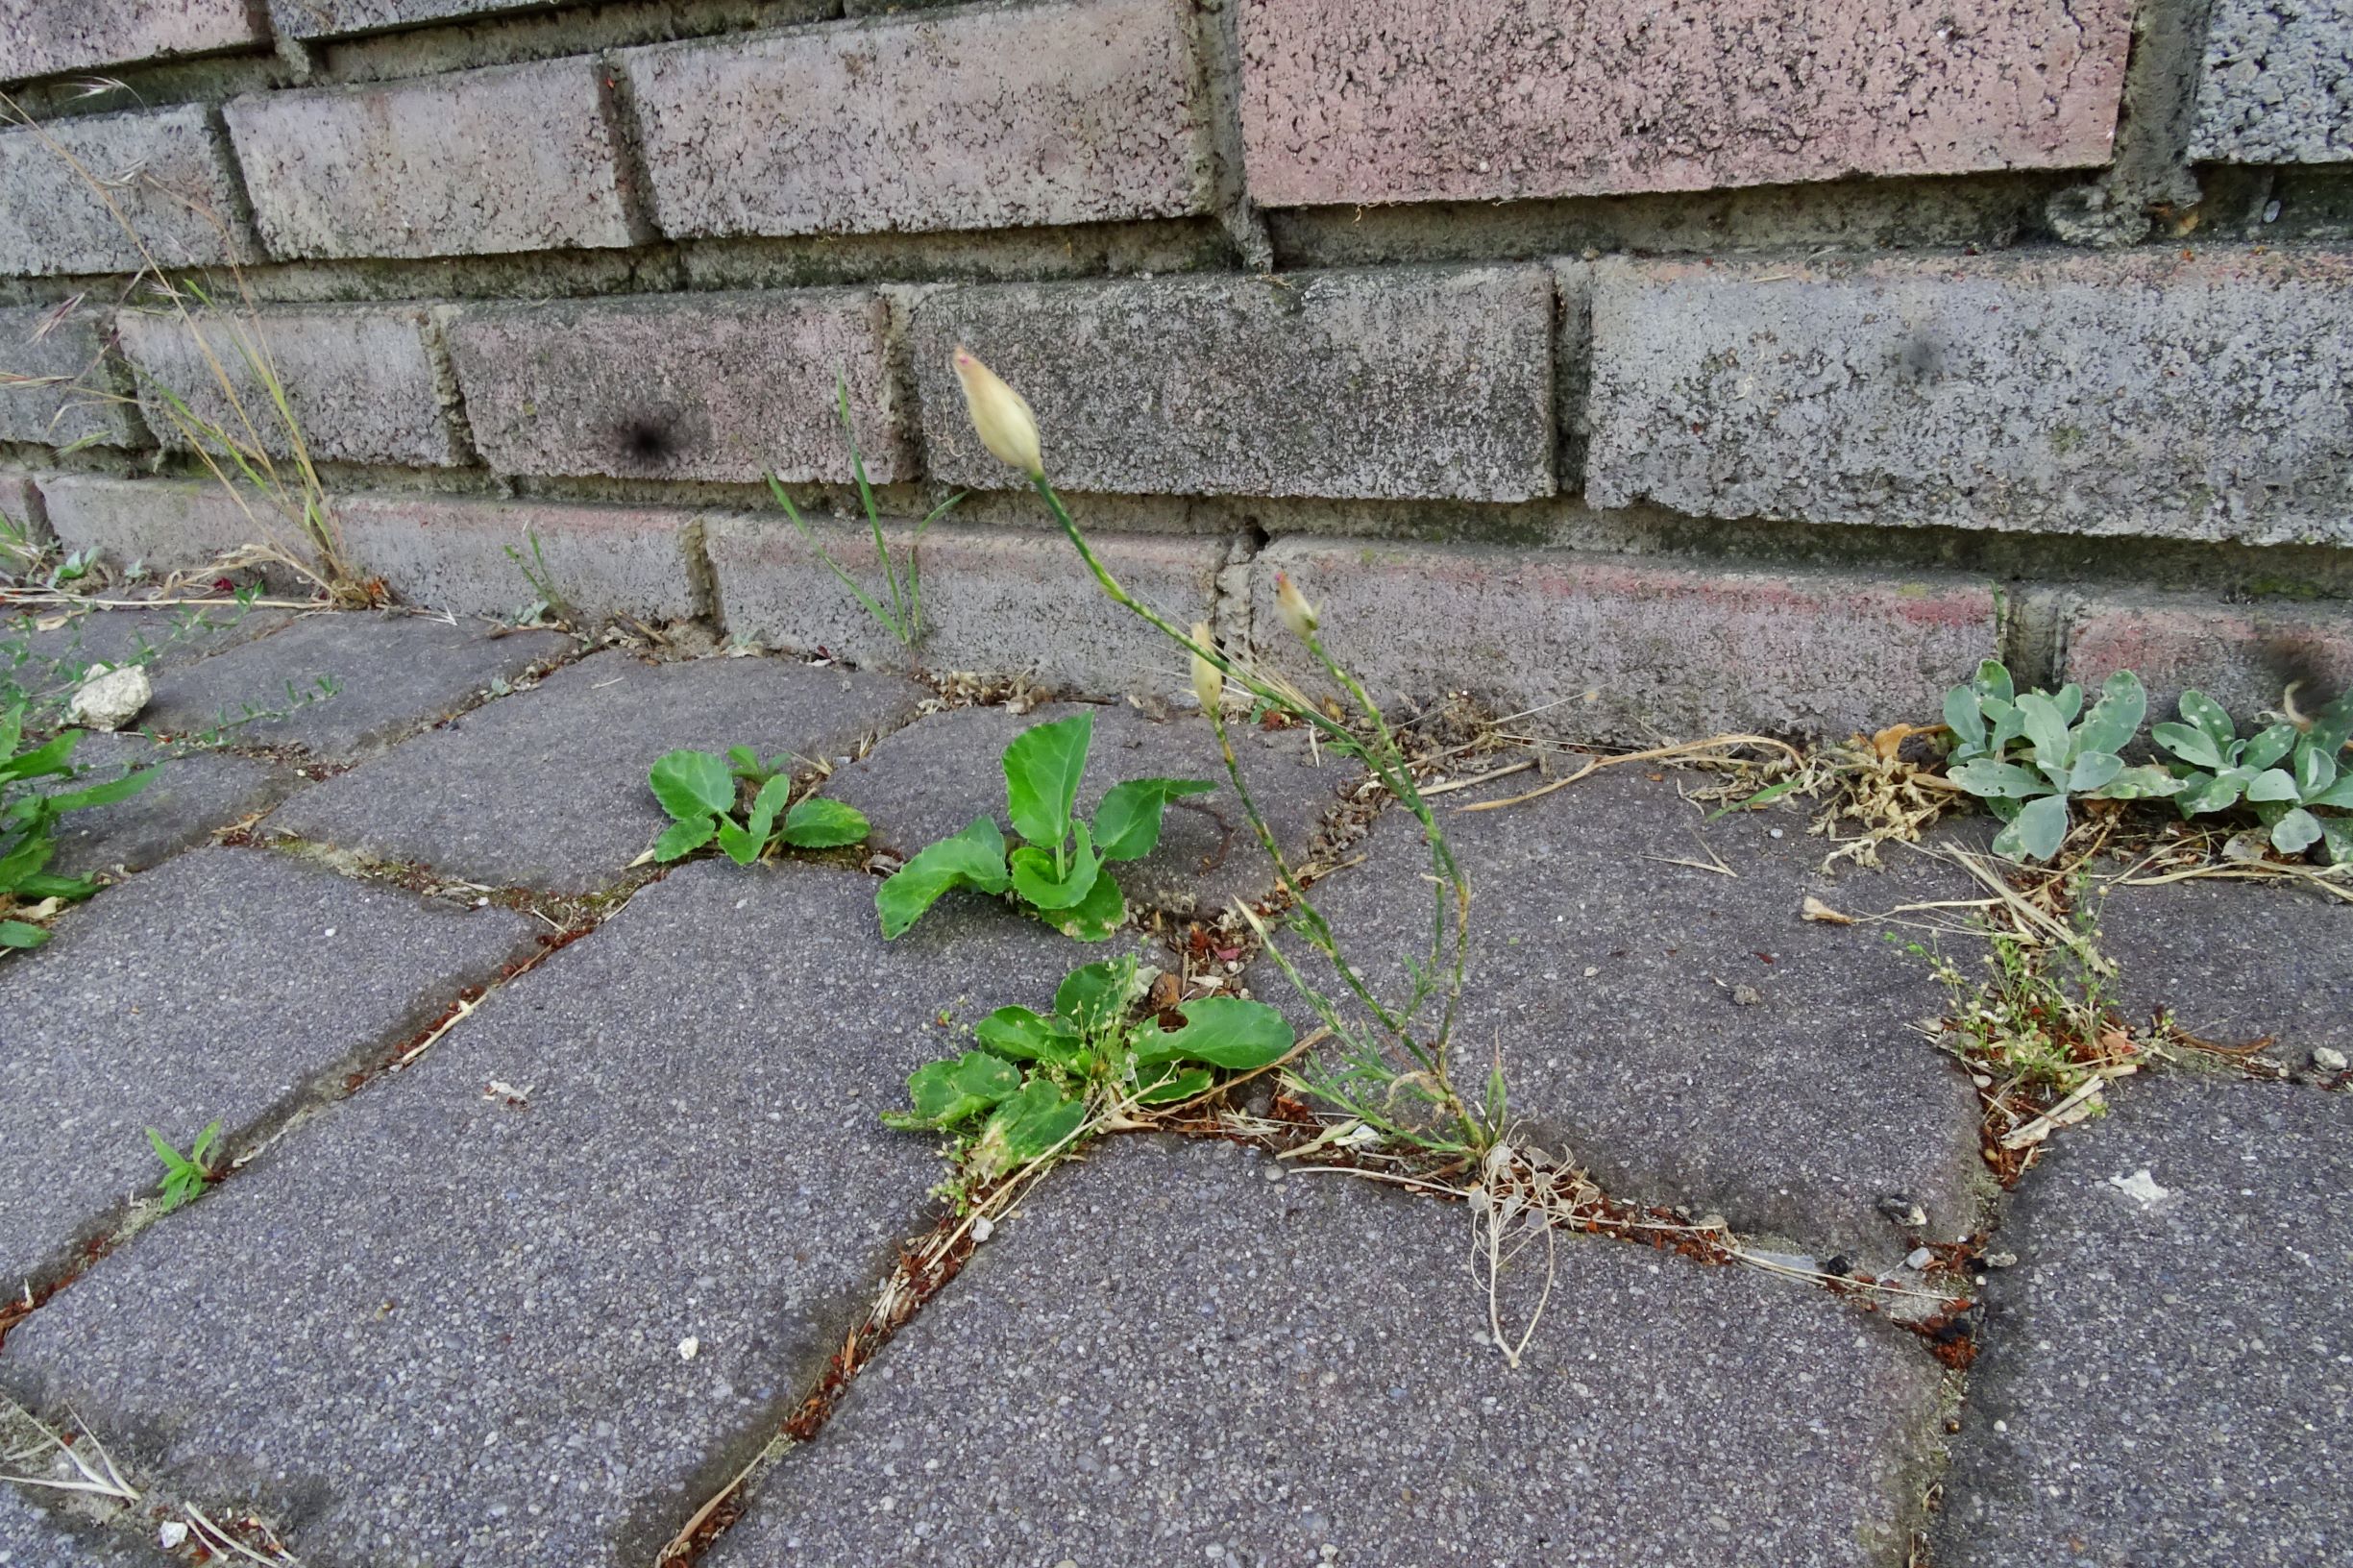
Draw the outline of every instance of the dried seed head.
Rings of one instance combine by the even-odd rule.
[[[1043,476],[1040,433],[1034,414],[1026,401],[960,344],[954,351],[950,361],[965,393],[969,418],[984,446],[996,457],[1034,478]]]
[[[1278,572],[1276,581],[1278,609],[1286,625],[1293,635],[1304,641],[1318,627],[1318,617],[1311,604],[1284,572]]]
[[[1213,717],[1219,712],[1223,690],[1223,674],[1214,665],[1198,653],[1192,653],[1190,660],[1192,685],[1204,713]],[[1194,623],[1190,629],[1192,641],[1202,648],[1215,647],[1210,623]]]

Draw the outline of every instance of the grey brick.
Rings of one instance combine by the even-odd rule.
[[[2195,1038],[2234,1044],[2270,1038],[2272,1057],[2301,1068],[2316,1047],[2353,1052],[2353,905],[2320,892],[2267,882],[2199,878],[2156,886],[2113,886],[2096,904],[2100,952],[2119,966],[2111,996],[2132,1026],[2143,1026],[2162,1012]]]
[[[282,457],[291,456],[295,430],[314,459],[445,467],[462,460],[444,412],[427,342],[428,317],[424,307],[404,306],[271,308],[251,313],[204,313],[192,318],[130,310],[118,316],[123,353],[143,371],[139,400],[149,427],[165,447],[190,447],[162,395],[168,389],[198,417]],[[266,366],[283,388],[294,429],[279,414],[257,364]],[[224,374],[236,398],[233,404],[219,383]]]
[[[131,1533],[108,1534],[76,1516],[75,1494],[34,1486],[0,1486],[0,1568],[167,1568],[170,1559],[152,1547],[140,1544]]]
[[[138,734],[85,734],[74,749],[75,766],[95,771],[92,783],[119,776],[132,766],[159,765],[144,787],[128,800],[65,815],[55,827],[56,856],[48,870],[65,875],[143,870],[206,843],[213,832],[269,809],[306,782],[287,764],[201,748],[172,755]]]
[[[2147,686],[2151,721],[2171,720],[2183,689],[2194,688],[2220,702],[2243,730],[2252,733],[2265,712],[2282,709],[2291,683],[2297,687],[2294,702],[2313,712],[2353,687],[2353,609],[2322,602],[2279,600],[2229,603],[2189,596],[2102,590],[2081,595],[2070,608],[2062,677],[2092,689],[2120,670],[2133,670]]]
[[[107,66],[267,45],[268,34],[250,0],[0,0],[0,82]]]
[[[1041,684],[1071,694],[1106,696],[1146,691],[1174,696],[1190,691],[1185,655],[1135,615],[1107,600],[1064,536],[996,527],[935,525],[924,536],[919,559],[921,603],[928,633],[913,657],[932,670],[1031,674]],[[731,635],[799,652],[823,649],[866,664],[903,669],[910,656],[863,608],[780,513],[716,515],[707,520],[704,542],[715,573],[723,618]],[[1224,541],[1200,537],[1102,534],[1090,542],[1123,585],[1181,625],[1213,618]],[[889,604],[888,586],[875,561],[870,534],[851,525],[812,520],[823,548],[880,603]],[[885,539],[902,573],[912,538],[911,525],[887,525]]]
[[[383,84],[241,97],[225,110],[263,239],[281,258],[478,255],[631,244],[615,138],[603,108],[596,61],[578,58]]]
[[[527,11],[542,12],[581,2],[577,0],[267,0],[272,20],[281,36],[299,38],[334,38]]]
[[[477,444],[494,468],[506,473],[755,481],[772,469],[785,480],[849,479],[852,468],[835,404],[836,378],[846,378],[857,437],[870,479],[879,483],[912,477],[886,342],[889,306],[870,289],[828,289],[771,294],[712,294],[468,309],[451,331],[451,349]]]
[[[928,453],[937,477],[980,488],[1018,488],[1023,478],[987,453],[971,431],[949,355],[960,341],[1025,396],[1039,414],[1049,475],[1071,491],[1513,501],[1554,493],[1553,280],[1538,266],[1300,274],[1283,279],[1218,277],[975,287],[929,295],[917,306],[912,345]]]
[[[297,522],[278,512],[262,494],[240,485],[234,493],[220,481],[156,478],[125,479],[85,475],[44,475],[39,483],[51,526],[61,544],[69,551],[93,551],[119,567],[138,561],[159,572],[199,569],[242,547],[265,542],[297,552],[304,550]],[[274,567],[264,574],[281,581]]]
[[[1322,615],[1321,640],[1383,702],[1470,690],[1504,711],[1536,710],[1529,722],[1545,731],[1589,740],[1695,739],[1725,731],[1793,731],[1836,738],[1884,725],[1892,715],[1936,713],[1946,687],[1996,651],[1992,583],[1952,576],[1900,578],[1839,573],[1698,569],[1644,559],[1475,545],[1447,546],[1295,537],[1275,541],[1252,563],[1253,647],[1256,657],[1319,692],[1329,684],[1285,629],[1274,606],[1274,575],[1287,570]]]
[[[2353,161],[2353,4],[2346,0],[2214,0],[2189,155],[2194,160],[2269,164]]]
[[[570,611],[596,621],[619,616],[654,624],[700,615],[698,513],[680,509],[385,493],[340,498],[336,506],[347,552],[363,576],[380,577],[407,603],[470,615],[511,614],[540,596],[525,570],[545,571]]]
[[[2343,254],[2216,249],[2197,253],[1886,259],[1863,264],[1606,262],[1594,269],[1592,429],[1585,492],[1598,506],[1651,501],[1695,515],[1906,526],[1920,525],[2268,543],[2353,543],[2353,412],[2341,393],[2353,363],[2353,268]]]
[[[23,275],[88,274],[136,271],[146,263],[140,245],[163,265],[210,265],[254,261],[261,257],[239,216],[226,149],[204,107],[185,105],[160,110],[59,120],[0,133],[0,272]]]
[[[37,543],[52,539],[38,490],[32,474],[16,470],[0,470],[0,517],[11,536]]]
[[[0,386],[0,439],[61,447],[81,443],[121,447],[145,444],[133,411],[118,392],[119,362],[110,363],[111,329],[105,312],[84,307],[61,313],[58,306],[0,309],[0,369],[25,377],[67,379],[48,385]]]
[[[1186,215],[1207,209],[1207,119],[1177,8],[1170,0],[1105,0],[849,22],[748,39],[656,46],[621,54],[642,127],[658,225],[673,237],[1005,228]]]

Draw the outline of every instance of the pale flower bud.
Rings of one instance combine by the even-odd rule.
[[[1292,634],[1304,641],[1318,628],[1317,613],[1285,573],[1278,572],[1276,579],[1277,604],[1284,623]]]
[[[1190,657],[1192,685],[1204,713],[1213,717],[1219,712],[1223,691],[1223,674],[1212,662],[1197,652]],[[1209,623],[1195,623],[1191,628],[1191,641],[1203,648],[1214,647],[1213,634]]]
[[[951,364],[961,382],[972,425],[988,452],[1035,479],[1043,474],[1040,433],[1034,414],[1026,401],[960,344],[953,352]]]

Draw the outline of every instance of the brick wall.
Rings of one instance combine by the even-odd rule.
[[[875,569],[854,504],[836,387],[897,543],[948,493],[970,492],[924,545],[939,666],[1029,669],[1076,691],[1184,687],[1175,661],[1103,607],[1031,502],[969,434],[945,355],[968,343],[1037,405],[1052,470],[1125,576],[1278,664],[1291,655],[1265,607],[1278,567],[1325,602],[1335,643],[1389,696],[1468,689],[1590,735],[1682,734],[1724,725],[1826,731],[1915,715],[1975,659],[2000,651],[2031,676],[2096,675],[2122,661],[2259,708],[2286,679],[2353,679],[2353,10],[2237,0],[0,0],[0,85],[32,123],[0,131],[0,511],[124,562],[195,567],[267,522],[205,481],[174,402],[217,418],[272,365],[360,568],[414,602],[493,614],[534,597],[508,552],[534,539],[560,592],[578,608],[880,662],[895,658],[768,495],[773,472],[854,572]],[[142,285],[146,267],[208,276],[219,309],[184,322]]]

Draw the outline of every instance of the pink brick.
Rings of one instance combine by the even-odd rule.
[[[462,614],[513,614],[540,596],[525,575],[525,563],[545,567],[560,597],[575,610],[594,620],[626,617],[650,624],[684,619],[702,612],[696,582],[699,553],[699,515],[686,509],[511,502],[432,495],[362,494],[339,499],[337,506],[346,551],[362,576],[379,577],[404,602]]]
[[[577,58],[392,83],[242,97],[229,103],[226,114],[264,242],[281,258],[478,255],[631,244],[616,142],[602,103],[599,65],[593,59]]]
[[[0,82],[124,63],[266,45],[268,36],[248,0],[0,0]]]
[[[27,276],[134,272],[148,264],[147,256],[165,265],[210,265],[258,260],[261,256],[239,218],[227,150],[203,106],[182,105],[169,110],[51,120],[37,126],[0,132],[0,271]]]
[[[123,311],[118,318],[124,355],[142,370],[138,391],[148,425],[163,446],[185,450],[189,445],[164,394],[166,390],[201,419],[258,444],[275,457],[291,456],[297,431],[312,459],[446,467],[460,461],[440,398],[427,341],[428,313],[419,306],[282,307],[198,317],[193,327],[175,314]],[[266,365],[283,390],[294,427],[279,414],[257,362]],[[234,401],[220,388],[224,374],[234,392]]]
[[[1320,613],[1325,645],[1384,702],[1467,690],[1508,711],[1542,708],[1532,722],[1554,733],[1592,739],[1695,738],[1730,730],[1840,736],[1903,720],[1934,717],[1944,689],[1995,652],[1996,603],[1990,583],[1950,576],[1912,579],[1830,573],[1763,573],[1670,566],[1646,559],[1532,551],[1512,547],[1416,545],[1292,537],[1271,544],[1252,564],[1252,644],[1257,656],[1313,688],[1307,653],[1287,633],[1273,606],[1274,574],[1287,570]]]
[[[1060,225],[1194,213],[1207,209],[1207,119],[1176,0],[1106,0],[861,20],[755,38],[656,46],[620,55],[634,94],[659,227],[674,237]]]
[[[521,306],[470,306],[451,331],[452,353],[477,444],[493,468],[504,473],[757,481],[771,469],[789,481],[851,478],[850,456],[836,408],[836,377],[846,380],[857,438],[870,479],[882,483],[912,477],[886,341],[889,308],[871,290],[845,288],[762,294],[699,294]]]
[[[1264,206],[1554,197],[1610,192],[1682,190],[1844,178],[2099,165],[2110,158],[2127,45],[2131,0],[1998,0],[1963,9],[1934,0],[1238,0],[1244,80],[1242,113],[1249,192]]]
[[[137,562],[158,573],[200,570],[245,547],[267,543],[299,556],[307,556],[299,520],[282,514],[260,493],[241,487],[234,492],[217,480],[135,479],[52,474],[38,480],[50,526],[61,547],[72,551],[93,551],[118,567]],[[282,568],[265,568],[261,574],[274,587],[294,588],[300,580]]]
[[[919,556],[922,600],[932,630],[916,656],[931,671],[1029,672],[1066,695],[1111,695],[1143,690],[1174,695],[1189,690],[1187,661],[1159,633],[1105,597],[1064,536],[981,526],[936,525],[924,537]],[[705,537],[728,634],[804,653],[821,648],[863,664],[903,669],[907,654],[863,609],[783,516],[773,513],[714,515]],[[1212,618],[1225,543],[1214,538],[1105,534],[1090,541],[1123,586],[1181,625]],[[888,603],[888,591],[864,525],[812,521],[825,549],[879,602]],[[899,524],[885,528],[895,561],[904,563],[911,528]]]
[[[562,4],[585,4],[587,0],[267,0],[271,16],[279,32],[288,37],[310,38],[340,37],[526,11],[543,12]]]
[[[2066,679],[2091,687],[2121,669],[2136,671],[2149,690],[2151,721],[2173,719],[2181,691],[2194,688],[2220,701],[2244,729],[2267,710],[2280,710],[2288,684],[2300,680],[2296,701],[2308,712],[2353,686],[2353,606],[2291,602],[2229,604],[2189,596],[2101,593],[2081,599],[2069,621],[2063,663]]]

